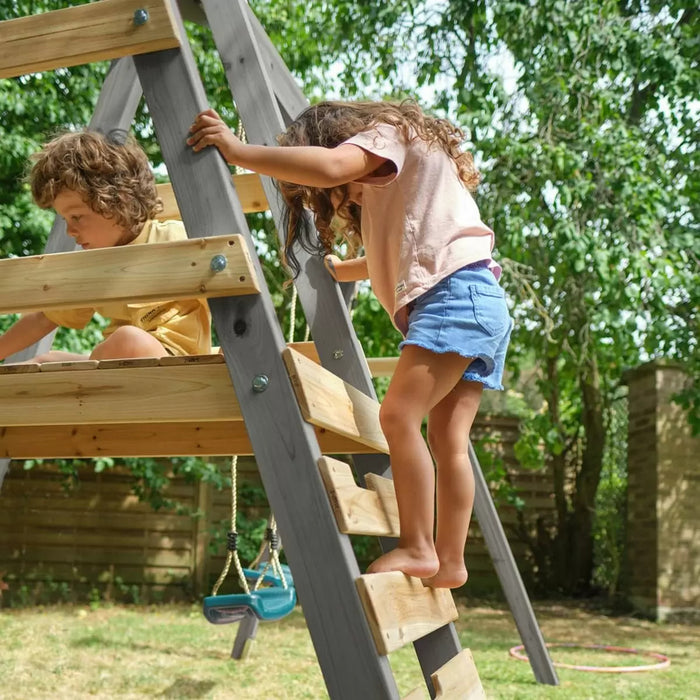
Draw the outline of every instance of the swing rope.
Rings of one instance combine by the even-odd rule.
[[[219,588],[227,576],[233,562],[240,581],[246,594],[250,594],[250,590],[244,574],[237,548],[237,540],[238,534],[236,530],[237,500],[237,467],[238,455],[233,455],[231,462],[231,528],[227,535],[227,555],[225,565],[212,590],[212,595],[216,596]]]

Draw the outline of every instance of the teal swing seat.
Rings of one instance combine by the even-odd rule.
[[[293,585],[286,588],[273,586],[268,588],[254,590],[249,593],[209,596],[204,599],[203,610],[205,618],[212,624],[225,624],[238,622],[250,612],[258,619],[262,621],[274,621],[283,618],[293,610],[296,604],[296,593]]]
[[[226,624],[238,622],[248,613],[254,614],[256,618],[262,621],[273,621],[278,620],[292,612],[296,604],[296,595],[290,570],[287,565],[280,565],[286,584],[286,589],[280,578],[272,573],[263,573],[263,582],[270,587],[253,590],[248,593],[209,596],[204,599],[203,606],[204,615],[211,624]],[[243,568],[243,572],[247,581],[258,582],[262,570]]]

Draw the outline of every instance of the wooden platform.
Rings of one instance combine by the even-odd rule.
[[[251,446],[223,356],[218,355],[56,363],[10,365],[0,366],[0,458],[57,458],[111,456],[170,456],[252,454]],[[332,454],[384,452],[388,449],[378,426],[378,403],[360,399],[353,388],[311,361],[303,376],[293,371],[297,365],[292,360],[293,381],[312,406],[333,402],[344,407],[343,411],[327,414],[315,428],[322,452]],[[369,436],[357,434],[357,424],[370,426]],[[298,363],[300,355],[293,350],[286,350]]]

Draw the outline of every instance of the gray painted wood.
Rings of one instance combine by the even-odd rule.
[[[113,129],[129,130],[141,97],[141,92],[133,62],[129,56],[112,62],[99,96],[95,111],[88,127],[105,133]],[[75,241],[67,235],[65,221],[56,215],[44,251],[45,253],[68,252],[76,249]],[[6,362],[22,362],[51,349],[55,334],[55,330],[36,343],[22,351],[7,358]],[[3,458],[0,462],[0,490],[5,476],[9,469],[10,460]]]
[[[474,511],[499,579],[530,661],[536,680],[542,684],[558,685],[559,681],[518,569],[490,493],[473,446],[469,444],[469,457],[473,466],[475,481],[475,496]]]
[[[284,129],[286,121],[283,117],[276,98],[283,64],[279,58],[275,59],[274,87],[270,76],[265,69],[264,59],[277,54],[255,19],[251,19],[247,5],[239,0],[205,0],[204,7],[226,70],[227,78],[250,143],[274,144],[276,135]],[[299,250],[302,271],[295,284],[323,366],[372,397],[376,396],[362,348],[355,333],[339,286],[330,277],[318,258]],[[418,656],[426,683],[433,693],[430,675],[462,649],[452,624],[431,634],[430,653]],[[390,475],[388,457],[384,455],[355,455],[353,459],[356,473],[363,479],[368,472]],[[280,245],[284,240],[281,203],[273,183],[267,178],[262,179],[280,237]],[[295,114],[299,106],[308,104],[296,87]],[[382,538],[383,549],[395,547],[395,541]],[[284,94],[293,94],[288,78],[283,84]]]
[[[353,582],[360,573],[348,537],[339,534],[316,464],[321,453],[312,428],[303,420],[281,357],[285,344],[267,288],[260,295],[210,300],[215,326],[252,444],[265,489],[281,533],[299,597],[331,698],[395,698],[399,695],[387,659],[378,655]],[[225,235],[233,230],[245,236],[261,280],[262,271],[226,164],[214,148],[196,155],[184,142],[195,114],[208,106],[188,45],[181,48],[134,58],[188,236]],[[257,393],[252,388],[253,380],[264,375],[268,381],[267,390]]]

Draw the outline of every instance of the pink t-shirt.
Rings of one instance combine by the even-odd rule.
[[[398,329],[405,335],[408,330],[406,305],[463,266],[486,260],[498,279],[501,268],[490,258],[495,235],[482,221],[476,204],[458,176],[455,164],[444,151],[437,147],[428,148],[424,141],[417,138],[407,143],[400,130],[390,124],[380,124],[345,141],[388,160],[395,165],[396,173],[381,177],[366,177],[358,181],[362,186],[362,237],[372,289]]]

